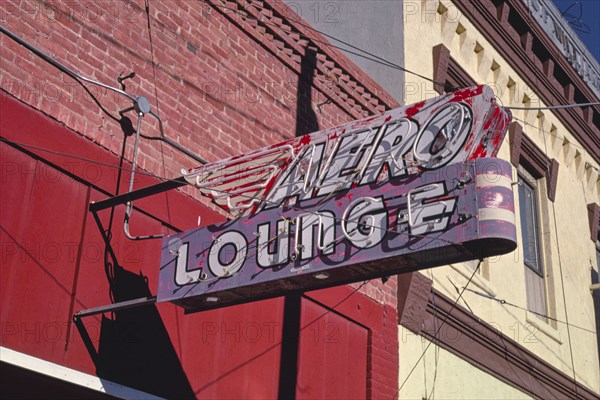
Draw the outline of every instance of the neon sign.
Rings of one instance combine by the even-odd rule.
[[[163,241],[158,301],[173,301],[190,312],[280,295],[291,290],[307,290],[509,252],[516,247],[510,163],[490,157],[496,155],[510,118],[508,113],[496,105],[489,87],[479,86],[327,130],[189,171],[185,178],[236,218],[228,222],[172,235]]]

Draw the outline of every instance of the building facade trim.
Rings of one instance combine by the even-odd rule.
[[[401,314],[399,320],[401,325],[413,332],[419,334],[455,355],[515,388],[536,398],[576,398],[588,400],[599,400],[600,396],[543,360],[492,326],[488,324],[434,288],[428,292],[429,297],[423,314],[417,318],[423,322],[417,331],[413,324],[407,323],[403,318],[403,310],[422,309],[421,298],[414,296],[405,296],[404,308],[398,310]],[[415,282],[422,286],[421,280],[430,280],[424,276],[416,278],[410,275],[421,274],[417,272],[410,274],[399,275],[399,289],[403,285],[410,285]]]
[[[558,173],[559,163],[554,159],[550,159],[528,136],[524,134],[522,126],[516,122],[512,122],[509,127],[510,155],[511,164],[516,168],[523,163],[536,179],[546,178],[547,192],[549,199],[554,202],[556,195],[556,191],[558,180]]]
[[[586,82],[588,82],[595,94],[600,97],[600,67],[597,62],[590,53],[564,18],[559,10],[550,1],[536,0],[521,0],[529,9],[532,16],[536,19],[540,26],[562,53],[573,67]]]
[[[578,103],[598,102],[599,100],[562,54],[555,44],[547,38],[545,33],[534,18],[530,15],[526,5],[519,0],[508,0],[499,4],[491,0],[474,1],[470,0],[456,0],[454,2],[462,14],[467,17],[495,48],[513,67],[517,67],[522,73],[526,84],[535,89],[545,103],[550,105]],[[600,107],[583,107],[554,110],[556,115],[590,154],[595,161],[600,163]],[[521,40],[527,32],[534,36],[531,40]],[[532,43],[529,51],[523,46]]]
[[[399,323],[416,333],[420,333],[426,314],[427,305],[433,282],[422,274],[416,273],[402,274],[398,282],[398,301]]]
[[[462,88],[476,85],[476,82],[460,65],[450,54],[450,50],[443,44],[439,44],[433,48],[434,84],[435,90],[440,94],[453,91]]]
[[[339,51],[329,45],[326,39],[313,29],[299,21],[288,16],[295,15],[293,10],[282,2],[266,1],[250,3],[242,0],[223,2],[212,0],[208,3],[232,23],[246,33],[296,73],[301,74],[301,60],[308,48],[314,52],[317,60],[314,86],[333,102],[354,118],[358,118],[381,113],[400,105],[390,96],[372,79],[356,69],[348,58]]]

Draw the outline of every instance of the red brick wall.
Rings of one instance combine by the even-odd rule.
[[[0,18],[3,26],[79,73],[118,88],[117,77],[135,70],[135,78],[125,81],[127,93],[146,96],[164,123],[167,135],[211,162],[294,137],[298,121],[316,120],[320,128],[326,128],[397,106],[397,102],[338,51],[324,44],[325,39],[305,26],[289,8],[278,2],[256,2],[251,7],[244,1],[101,1],[4,1],[0,3]],[[13,96],[42,112],[116,155],[122,152],[123,134],[118,124],[100,110],[87,93],[72,79],[1,34],[0,84],[3,96]],[[385,307],[385,333],[372,346],[383,346],[389,354],[373,364],[373,398],[395,392],[397,385],[396,278],[384,284],[377,279],[359,290]],[[142,140],[138,166],[149,173],[168,178],[180,176],[180,169],[194,166],[198,163],[160,142]],[[309,103],[307,94],[298,102],[297,95],[302,56],[308,46],[316,53],[316,62]],[[106,109],[114,115],[132,104],[126,98],[102,88],[87,85]],[[157,124],[146,115],[141,132],[146,135],[158,135]],[[125,152],[126,159],[131,160],[133,140],[129,140]],[[76,149],[65,148],[65,152],[77,153]],[[134,123],[135,115],[128,113]]]
[[[118,88],[116,78],[135,70],[136,77],[125,82],[129,94],[146,96],[163,120],[167,135],[211,162],[293,137],[295,133],[296,118],[305,119],[307,115],[296,115],[298,79],[301,53],[308,44],[316,49],[318,62],[310,106],[303,104],[301,110],[312,109],[321,129],[396,106],[394,100],[335,49],[323,45],[324,38],[294,20],[298,17],[285,5],[275,2],[265,5],[262,11],[256,7],[243,7],[234,2],[149,1],[150,30],[144,1],[61,2],[5,1],[0,4],[0,15],[3,26],[79,73]],[[0,85],[4,90],[116,154],[120,154],[123,141],[121,128],[100,110],[85,91],[72,79],[2,35],[2,67],[0,71]],[[180,169],[194,166],[196,162],[159,142],[142,141],[139,166],[150,173],[169,178],[178,176]],[[88,85],[104,107],[114,114],[132,104],[128,99],[105,89]],[[388,285],[378,290],[367,290],[371,297],[392,304],[396,301]],[[142,134],[158,135],[155,122],[147,115],[142,126]],[[131,160],[131,141],[125,156]]]

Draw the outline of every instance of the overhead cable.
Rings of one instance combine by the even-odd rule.
[[[592,102],[588,103],[580,103],[561,105],[552,106],[536,107],[532,107],[510,106],[504,106],[504,108],[512,110],[552,110],[561,109],[578,108],[592,106],[599,106],[600,102]]]
[[[551,320],[555,322],[567,325],[596,335],[600,335],[598,332],[560,320],[545,314],[537,312],[521,306],[517,305],[506,300],[502,299],[471,289],[466,288],[466,290],[481,297],[491,300],[495,301],[501,305],[505,305],[525,311],[546,319]]]
[[[399,70],[421,78],[436,84],[447,86],[446,84],[410,70],[402,66],[377,55],[329,34],[319,30],[298,20],[288,17],[288,19],[301,26],[338,42],[355,50],[361,52],[359,53],[348,49],[348,48],[337,46],[327,41],[321,40],[317,38],[307,36],[301,32],[297,32],[298,35],[307,40],[322,44],[332,48],[338,49],[390,68]],[[242,12],[233,8],[223,5],[213,4],[208,0],[204,0],[207,4],[230,11],[235,14],[239,15],[246,19],[257,21],[280,29],[279,25],[271,22],[249,16]],[[458,88],[450,87],[453,89],[460,89]]]
[[[126,122],[129,118],[122,116],[127,112],[133,110],[138,107],[143,103],[149,105],[148,100],[143,96],[136,97],[122,90],[83,76],[56,60],[7,29],[0,25],[0,32],[4,34],[17,43],[30,51],[43,60],[74,79],[77,83],[81,85],[103,112],[112,119],[120,124],[126,134],[125,129],[131,129]],[[132,107],[120,111],[121,118],[115,116],[104,107],[83,82],[86,82],[113,91],[126,97],[134,103]],[[151,110],[146,112],[158,120],[159,124],[160,136],[156,137],[141,135],[140,136],[146,139],[163,141],[186,155],[202,164],[207,164],[206,160],[167,136],[164,132],[162,121],[157,114]]]
[[[70,157],[116,169],[132,172],[132,169],[117,166],[100,162],[90,159],[82,157],[47,149],[32,145],[15,142],[0,136],[0,140],[9,144],[23,147],[27,147],[57,155],[66,157]],[[150,172],[136,171],[137,174],[141,174],[152,177],[161,181],[162,182],[178,182],[180,178],[169,179],[162,177]],[[308,211],[296,205],[287,205],[288,208],[316,215],[323,210]],[[403,233],[393,229],[376,226],[370,226],[371,228],[381,230],[389,233],[398,234]],[[448,244],[456,244],[453,242],[443,238],[435,237],[430,238],[430,240]],[[224,194],[231,194],[228,190],[210,189],[214,192]],[[332,218],[338,223],[348,222],[346,219],[339,217]],[[235,194],[239,197],[245,197],[249,199],[253,198],[252,196],[245,194]],[[416,234],[411,234],[412,236],[426,238],[426,235]],[[276,203],[268,200],[263,200],[268,204],[277,205]]]
[[[483,260],[479,260],[478,264],[474,269],[470,277],[455,301],[439,326],[435,331],[433,338],[429,342],[427,346],[415,363],[403,382],[400,386],[393,398],[393,399],[397,399],[400,392],[418,365],[425,355],[430,346],[437,340],[437,336],[451,314],[454,309],[457,305],[465,291],[468,287],[475,275],[478,271]]]
[[[564,138],[556,134],[554,134],[543,129],[522,119],[518,118],[513,115],[512,118],[514,120],[522,123],[527,126],[538,129],[542,134],[550,136],[558,139],[563,140]],[[570,142],[569,144],[580,149],[585,151],[585,149],[583,146],[573,143]]]
[[[555,202],[553,200],[551,203],[553,217],[554,229],[556,240],[557,255],[559,268],[559,272],[562,292],[563,304],[565,315],[568,341],[570,353],[570,359],[573,372],[573,379],[575,391],[575,395],[577,396],[578,387],[576,370],[573,351],[571,334],[568,311],[565,288],[563,267],[561,251],[561,244],[559,238],[559,233],[558,228]],[[548,149],[545,136],[543,134],[545,151],[548,154]],[[547,165],[547,171],[550,175],[550,165]]]

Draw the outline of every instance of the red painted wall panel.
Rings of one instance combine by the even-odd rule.
[[[298,400],[305,399],[362,399],[367,398],[367,355],[369,331],[364,327],[332,310],[307,299],[303,299],[301,310],[301,327],[298,364],[299,363],[296,397]]]
[[[192,378],[194,392],[199,398],[220,399],[229,399],[236,398],[255,399],[276,398],[279,380],[283,306],[282,298],[263,301],[183,316],[179,317],[180,330],[181,360],[188,377]]]
[[[185,316],[178,307],[165,304],[142,323],[154,322],[145,331],[124,321],[120,313],[84,318],[84,324],[101,361],[95,366],[70,318],[73,312],[152,294],[156,290],[160,253],[160,241],[131,241],[126,239],[122,230],[123,206],[115,208],[110,240],[117,262],[105,255],[106,245],[101,232],[110,228],[111,210],[101,212],[97,221],[86,209],[89,201],[103,199],[105,195],[92,189],[88,200],[86,186],[52,167],[2,142],[3,166],[19,162],[32,171],[30,175],[6,174],[2,181],[3,196],[2,201],[2,345],[13,349],[92,374],[107,368],[118,371],[120,365],[136,365],[130,374],[143,377],[163,371],[167,383],[169,374],[163,369],[175,366],[181,373],[178,379],[184,379],[195,396],[210,398],[274,398],[277,394],[282,325],[282,299],[277,299]],[[130,225],[133,233],[157,233],[165,230],[160,221],[136,211]],[[139,352],[127,353],[130,348],[139,348],[151,355],[145,358],[145,363],[131,363]],[[112,291],[105,268],[107,259],[116,276]],[[138,387],[136,380],[129,382],[121,376],[113,375],[115,381]],[[42,168],[45,175],[53,177],[51,182],[40,182]],[[38,203],[35,212],[22,212],[33,206],[32,200]],[[147,340],[151,330],[164,332]],[[69,252],[55,253],[64,246]],[[60,181],[69,182],[66,187],[61,187]],[[53,196],[46,196],[39,190],[45,190]],[[157,393],[152,387],[141,388]],[[107,334],[112,326],[120,327]]]
[[[48,165],[30,158],[4,143],[0,143],[3,174],[0,189],[2,193],[2,213],[0,218],[2,257],[2,288],[0,295],[2,306],[2,345],[48,360],[62,360],[65,346],[65,334],[68,325],[74,275],[77,265],[77,251],[81,240],[82,222],[85,209],[88,188],[69,179]],[[22,169],[20,174],[7,173],[15,166]]]

